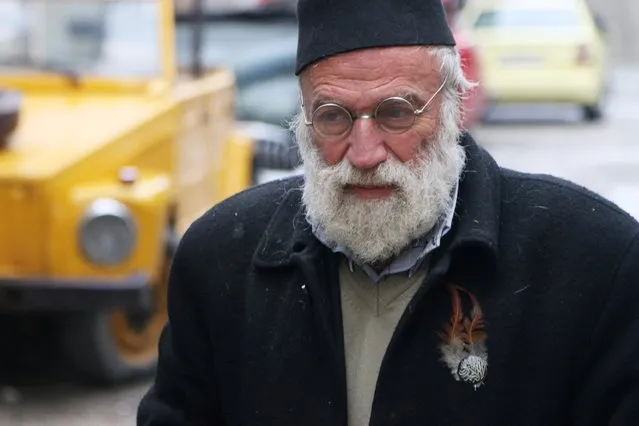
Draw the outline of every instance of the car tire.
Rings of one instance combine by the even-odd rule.
[[[254,151],[253,162],[254,169],[293,170],[301,164],[297,144],[292,141],[284,144],[277,141],[265,140],[257,140]]]
[[[586,121],[590,122],[594,122],[598,121],[603,117],[603,113],[601,105],[597,104],[598,105],[587,105],[583,107],[583,114]]]
[[[73,315],[63,320],[60,331],[61,349],[72,370],[79,375],[81,380],[100,385],[110,385],[138,379],[147,378],[154,374],[157,363],[157,350],[159,337],[166,321],[166,294],[169,268],[179,240],[171,230],[167,238],[165,262],[160,277],[161,283],[156,284],[154,292],[155,300],[154,307],[148,318],[148,322],[140,329],[131,327],[123,320],[128,316],[122,312],[104,312]],[[123,343],[123,333],[130,341]]]

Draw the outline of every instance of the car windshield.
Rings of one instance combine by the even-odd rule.
[[[557,28],[574,27],[579,25],[579,20],[577,14],[572,10],[544,10],[504,9],[500,10],[483,11],[480,15],[475,23],[475,28],[509,28],[524,27],[533,28],[537,27],[546,28]]]
[[[102,77],[154,77],[161,73],[160,18],[160,5],[158,0],[0,0],[0,73],[23,73],[30,70],[66,70],[80,76],[86,75]]]

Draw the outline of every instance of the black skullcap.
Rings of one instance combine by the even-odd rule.
[[[298,0],[297,12],[299,29],[296,70],[296,76],[307,66],[326,57],[358,49],[377,47],[423,45],[440,45],[455,46],[455,40],[449,27],[441,0]]]

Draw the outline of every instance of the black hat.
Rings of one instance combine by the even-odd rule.
[[[441,0],[299,0],[297,8],[299,31],[296,70],[296,76],[307,66],[326,57],[358,49],[377,47],[423,45],[440,45],[455,46],[455,40],[449,27]]]

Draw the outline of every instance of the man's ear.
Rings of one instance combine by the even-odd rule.
[[[464,124],[464,120],[466,115],[466,111],[464,107],[464,99],[467,97],[472,96],[475,89],[475,87],[468,89],[468,91],[462,94],[462,92],[458,87],[457,90],[459,98],[458,115],[458,121],[457,125],[460,130],[465,130]]]

